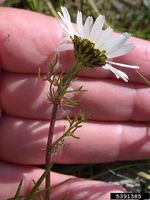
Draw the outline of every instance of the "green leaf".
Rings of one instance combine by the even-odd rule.
[[[34,186],[31,191],[25,199],[26,200],[32,200],[34,195],[43,181],[49,173],[51,171],[53,164],[49,165],[48,167],[41,176]]]
[[[19,193],[21,189],[23,182],[23,180],[21,180],[18,187],[15,195],[13,199],[14,200],[19,200]]]
[[[40,0],[27,0],[27,2],[30,8],[35,11],[41,11],[41,4]]]
[[[39,200],[44,200],[44,198],[41,193],[40,189],[38,187],[36,194],[39,194]],[[36,184],[36,183],[33,179],[33,183]]]
[[[138,71],[137,72],[140,76],[146,85],[150,85],[150,82],[143,74]]]

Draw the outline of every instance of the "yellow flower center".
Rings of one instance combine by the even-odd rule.
[[[91,42],[87,39],[81,39],[80,37],[76,36],[73,37],[75,38],[71,38],[73,42],[74,46],[75,53],[75,57],[79,60],[80,60],[81,64],[86,67],[90,67],[103,66],[106,64],[106,58],[107,60],[106,52],[104,50],[100,51],[99,49],[95,49],[95,44]]]

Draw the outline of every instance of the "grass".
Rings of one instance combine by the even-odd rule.
[[[98,1],[94,0],[67,0],[69,1],[61,0],[28,0],[24,1],[20,0],[6,0],[5,6],[21,8],[27,9],[53,16],[57,17],[57,12],[60,8],[61,5],[65,5],[71,11],[72,17],[75,21],[75,14],[77,10],[81,10],[86,16],[91,15],[95,18],[100,14],[105,15],[107,21],[106,26],[112,26],[116,31],[121,32],[125,31],[130,32],[134,36],[150,40],[150,25],[149,21],[150,17],[150,0],[137,0],[133,1],[129,0],[121,0],[123,1],[115,0],[102,0]],[[102,180],[110,182],[115,182],[124,185],[124,183],[126,188],[129,185],[125,182],[131,182],[134,187],[138,182],[139,186],[138,189],[142,191],[150,191],[150,168],[149,170],[150,162],[147,160],[144,161],[135,161],[117,162],[110,164],[101,164],[90,165],[86,164],[82,165],[60,165],[55,165],[53,169],[58,172],[77,175],[77,176],[87,178]],[[128,188],[129,192],[131,189],[132,188]]]

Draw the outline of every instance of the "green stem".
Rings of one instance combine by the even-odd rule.
[[[67,89],[69,85],[75,75],[76,73],[77,75],[77,73],[80,69],[81,65],[78,59],[77,59],[75,63],[73,64],[68,73],[64,76],[63,80],[62,80],[64,85],[66,85]]]
[[[46,156],[45,163],[46,171],[52,164],[52,160],[51,156],[53,148],[52,142],[53,138],[55,125],[58,108],[59,105],[61,100],[61,97],[64,96],[65,93],[73,78],[77,73],[80,69],[80,65],[81,67],[79,60],[77,59],[75,63],[72,66],[69,71],[64,77],[62,81],[63,91],[60,89],[62,88],[58,88],[57,93],[58,94],[53,105],[51,116],[51,120],[50,125],[48,137],[46,151]],[[46,181],[45,188],[49,188],[51,184],[50,172],[49,172],[46,177]],[[45,191],[45,200],[50,200],[50,189]]]
[[[25,199],[26,200],[32,200],[34,196],[34,195],[43,181],[47,175],[48,174],[50,173],[52,166],[53,165],[49,165],[46,169],[42,175],[36,183],[29,194]]]

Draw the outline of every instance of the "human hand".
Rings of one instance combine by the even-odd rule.
[[[1,187],[0,199],[6,199],[12,197],[15,193],[21,178],[24,182],[22,189],[22,194],[27,194],[33,186],[33,179],[37,181],[43,171],[39,166],[44,164],[45,154],[45,148],[48,131],[51,107],[46,101],[46,93],[48,90],[48,83],[37,80],[37,73],[40,65],[43,73],[47,71],[47,67],[49,60],[62,37],[62,32],[56,25],[54,19],[43,15],[28,11],[5,8],[0,8],[0,41],[1,45],[0,54],[2,71],[1,76],[1,107],[3,112],[0,123],[1,136],[0,145],[0,157],[1,161],[0,170],[0,189]],[[77,130],[76,135],[80,137],[79,141],[68,137],[65,141],[70,146],[65,146],[55,158],[57,163],[92,163],[109,162],[119,160],[128,160],[149,158],[150,153],[149,142],[149,125],[145,123],[149,118],[150,114],[149,101],[149,87],[141,83],[139,78],[135,71],[126,70],[131,82],[127,83],[116,80],[111,73],[97,68],[87,70],[81,73],[79,78],[73,82],[72,87],[82,86],[89,91],[76,96],[80,101],[78,107],[70,110],[66,108],[64,112],[70,115],[75,115],[81,108],[85,113],[90,114],[90,120],[81,128]],[[60,199],[66,192],[68,199],[109,199],[109,192],[126,191],[118,186],[102,182],[85,180],[73,177],[72,179],[60,186],[52,192],[52,199]],[[140,70],[145,76],[150,77],[149,61],[150,43],[143,40],[137,39],[130,39],[138,45],[135,50],[126,56],[119,58],[121,62],[140,66]],[[68,68],[74,59],[71,52],[62,53],[60,71],[64,66]],[[55,140],[60,135],[65,124],[64,113],[60,113],[56,126]],[[69,176],[52,173],[52,185],[55,185],[69,178]]]

